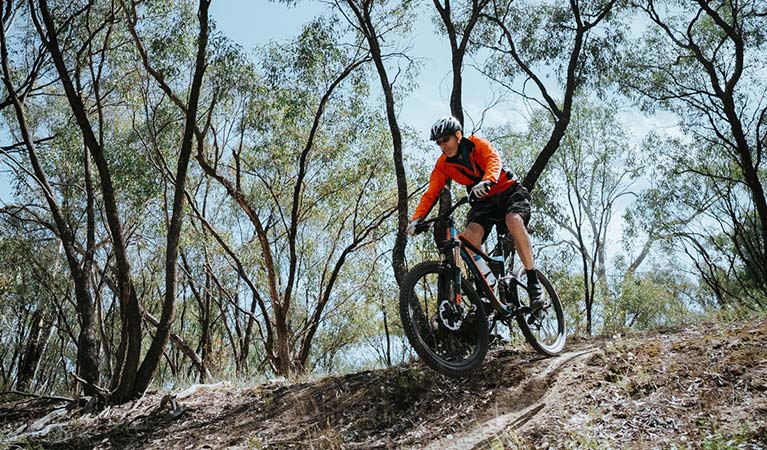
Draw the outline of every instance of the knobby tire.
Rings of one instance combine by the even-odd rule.
[[[416,293],[419,281],[426,285],[426,277],[436,275],[439,283],[452,283],[452,274],[437,261],[426,261],[415,266],[405,275],[400,292],[400,315],[404,330],[411,344],[421,359],[430,367],[439,372],[452,377],[466,377],[479,367],[487,353],[489,342],[487,318],[479,297],[466,279],[462,281],[463,302],[469,302],[475,307],[457,332],[451,332],[438,322],[437,327],[433,326],[434,311],[425,312]],[[441,340],[452,340],[463,341],[465,345],[476,346],[470,355],[458,361],[453,361],[441,355],[431,347],[441,347]],[[434,287],[437,291],[437,306],[440,302],[439,285]],[[426,342],[431,341],[431,346]]]

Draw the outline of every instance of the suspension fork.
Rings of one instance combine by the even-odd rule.
[[[454,281],[453,286],[455,290],[454,295],[454,301],[456,306],[461,306],[462,298],[462,285],[461,287],[462,280],[459,262],[461,259],[461,250],[460,246],[461,244],[457,237],[458,231],[452,225],[448,229],[448,237],[450,244],[452,247],[452,265]]]

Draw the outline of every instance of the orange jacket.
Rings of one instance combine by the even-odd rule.
[[[489,180],[495,183],[491,188],[487,196],[490,197],[505,191],[517,182],[502,167],[500,156],[487,140],[472,135],[462,139],[456,156],[449,158],[443,153],[438,159],[432,172],[427,190],[423,195],[416,209],[412,219],[425,218],[433,207],[441,191],[449,178],[460,184],[467,186],[467,192],[480,181]]]

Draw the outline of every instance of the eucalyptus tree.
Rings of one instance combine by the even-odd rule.
[[[524,178],[523,183],[531,192],[551,159],[557,151],[569,125],[575,96],[587,86],[596,86],[601,72],[615,61],[613,57],[616,46],[621,40],[623,27],[614,19],[617,0],[607,0],[556,2],[523,2],[507,0],[494,0],[481,17],[486,25],[480,33],[473,38],[476,44],[491,51],[493,55],[485,65],[483,74],[526,101],[545,108],[554,119],[549,136]],[[557,80],[560,85],[552,86],[549,78]],[[528,92],[528,84],[535,85],[534,92]],[[514,83],[524,78],[521,89]]]
[[[598,102],[582,100],[574,103],[571,123],[545,174],[540,179],[536,211],[541,214],[544,222],[549,222],[554,226],[542,243],[550,240],[553,245],[568,247],[568,253],[574,255],[580,266],[580,292],[578,296],[582,300],[586,318],[586,332],[592,334],[595,306],[604,306],[613,299],[612,292],[618,291],[619,286],[612,286],[608,278],[608,271],[612,264],[608,247],[612,235],[619,234],[614,218],[621,205],[627,205],[639,192],[636,183],[644,169],[636,148],[630,146],[628,129],[618,120],[616,107]],[[537,148],[548,139],[548,132],[554,120],[544,109],[535,111],[528,133],[533,140],[524,145]],[[637,267],[644,258],[636,262]]]
[[[14,86],[15,90],[14,95],[21,99],[31,96],[40,95],[42,90],[46,87],[45,84],[37,83],[39,78],[45,78],[46,64],[46,53],[39,50],[28,54],[26,71],[23,79],[15,80]],[[13,26],[16,22],[25,20],[26,2],[22,0],[4,0],[0,5],[0,17],[2,24],[4,34],[14,30],[19,37],[27,33],[20,31],[18,26]],[[6,108],[13,106],[13,100],[10,92],[6,92],[4,96],[0,99],[0,111]]]
[[[463,90],[463,78],[464,60],[467,54],[473,49],[469,47],[470,38],[478,23],[480,16],[485,8],[489,5],[490,0],[473,0],[465,2],[452,3],[448,0],[443,3],[439,0],[432,0],[445,29],[440,28],[447,36],[450,45],[451,55],[452,84],[451,88],[450,103],[451,114],[465,125],[462,94]],[[452,181],[448,181],[440,193],[439,200],[439,212],[443,213],[449,209],[452,203],[451,190]],[[437,224],[433,229],[433,238],[439,246],[444,239],[446,231],[442,224]]]
[[[572,121],[558,151],[540,181],[535,201],[536,219],[531,225],[536,231],[542,258],[548,261],[547,266],[562,279],[563,294],[578,304],[578,311],[572,310],[573,320],[582,321],[585,332],[591,334],[601,325],[610,328],[620,328],[632,323],[647,323],[651,320],[662,320],[662,308],[647,308],[658,314],[642,314],[634,285],[654,278],[669,281],[668,277],[658,277],[641,269],[655,252],[679,236],[679,229],[696,218],[702,211],[698,208],[677,208],[672,212],[661,212],[662,204],[656,194],[673,195],[673,190],[666,192],[660,186],[655,169],[658,141],[651,136],[640,144],[633,143],[628,124],[620,119],[618,107],[614,104],[595,100],[578,99],[573,106]],[[503,129],[491,131],[500,135],[497,140],[506,147],[516,148],[523,152],[511,161],[518,167],[524,167],[547,138],[553,119],[545,110],[539,109],[533,113],[528,132],[523,138]],[[662,295],[657,304],[669,305],[681,300]],[[666,274],[679,272],[667,269]]]
[[[462,102],[464,58],[472,50],[469,46],[471,36],[482,14],[490,3],[490,0],[472,0],[464,2],[452,3],[448,0],[441,2],[441,0],[432,0],[444,27],[443,31],[447,36],[450,45],[451,55],[452,82],[450,100],[451,114],[464,124],[463,100]]]
[[[652,171],[653,186],[644,192],[629,222],[632,228],[648,228],[647,223],[656,223],[655,230],[660,234],[674,238],[667,245],[690,257],[690,275],[697,278],[708,294],[699,296],[701,306],[725,308],[738,305],[753,309],[764,308],[764,281],[753,268],[758,266],[760,241],[757,216],[750,202],[750,193],[744,184],[738,180],[740,171],[727,154],[719,151],[716,145],[704,140],[694,141],[688,136],[667,137],[654,135],[646,143],[647,151],[652,153],[655,164]],[[716,174],[717,181],[712,183],[711,178],[699,174]]]
[[[123,287],[123,304],[127,304],[128,299],[131,295],[129,273],[129,268],[120,221],[118,216],[113,184],[103,150],[90,122],[83,99],[78,90],[82,85],[79,78],[81,74],[80,70],[71,70],[67,68],[64,52],[75,51],[73,45],[74,35],[69,28],[57,28],[47,2],[43,1],[38,4],[30,3],[30,13],[41,40],[54,63],[59,74],[60,79],[83,133],[83,139],[86,147],[98,166],[108,219],[119,263],[124,270],[119,272],[125,276],[121,278],[121,287]],[[68,26],[76,17],[82,19],[82,11],[70,12],[65,22]],[[74,59],[78,68],[82,62],[78,55]],[[60,36],[65,40],[62,44]],[[138,351],[135,347],[131,350]]]
[[[95,394],[99,376],[99,346],[96,325],[94,304],[91,294],[90,273],[95,251],[95,225],[94,192],[92,184],[88,154],[82,156],[87,201],[86,212],[86,240],[82,257],[78,248],[82,246],[75,230],[76,224],[72,223],[70,213],[57,196],[41,161],[24,102],[25,98],[18,95],[19,88],[15,85],[13,72],[23,70],[27,73],[25,82],[32,86],[38,82],[40,56],[34,56],[32,65],[25,67],[12,67],[13,63],[9,54],[6,27],[6,20],[10,21],[10,15],[4,14],[4,20],[0,34],[0,61],[2,65],[2,77],[6,92],[13,106],[20,135],[31,165],[30,176],[45,199],[48,211],[54,220],[51,224],[45,217],[39,221],[48,228],[60,239],[74,284],[80,328],[77,344],[77,372],[85,382],[85,392],[89,395]],[[12,10],[11,1],[6,5],[0,2],[0,10],[7,12]]]
[[[635,150],[631,148],[627,130],[616,120],[616,110],[608,105],[598,105],[582,102],[573,106],[572,121],[545,179],[546,188],[556,190],[557,195],[549,199],[541,212],[557,224],[568,235],[563,241],[580,256],[583,294],[586,314],[587,332],[591,335],[593,324],[593,309],[598,290],[602,301],[606,303],[611,299],[608,278],[608,234],[615,226],[613,218],[619,204],[636,195],[634,184],[644,169]]]
[[[765,153],[765,127],[767,119],[764,51],[765,41],[764,17],[767,3],[760,1],[709,1],[665,2],[651,1],[633,2],[633,6],[649,20],[650,25],[644,35],[626,55],[623,85],[640,99],[642,106],[648,110],[665,109],[678,113],[682,129],[696,141],[707,143],[708,154],[701,154],[703,161],[711,159],[717,164],[709,167],[692,158],[687,159],[679,172],[704,177],[709,183],[729,186],[720,198],[725,207],[723,212],[734,227],[729,239],[744,265],[761,280],[767,278],[767,199],[764,192],[764,171],[760,166]],[[734,170],[716,171],[720,156],[724,156]],[[745,199],[736,194],[742,190],[748,193],[748,206],[732,208],[726,205],[744,205]],[[763,292],[767,292],[767,285],[757,286]],[[756,240],[742,238],[750,233]]]
[[[381,181],[389,172],[379,154],[373,150],[381,145],[381,131],[373,125],[379,119],[367,104],[367,74],[362,70],[369,59],[366,52],[354,46],[338,45],[341,35],[332,19],[320,19],[309,24],[293,42],[268,46],[261,51],[254,70],[235,50],[219,70],[222,75],[230,69],[214,96],[220,108],[211,110],[204,126],[211,129],[212,141],[198,140],[196,159],[205,176],[219,188],[210,192],[211,199],[223,195],[229,200],[235,220],[228,230],[221,221],[223,211],[206,214],[195,199],[189,200],[201,229],[205,230],[235,269],[241,283],[226,286],[218,276],[212,279],[228,300],[255,330],[262,347],[259,354],[275,374],[284,375],[309,370],[316,336],[323,331],[328,316],[348,301],[359,301],[346,277],[354,251],[379,242],[385,234],[380,227],[397,209],[390,190]],[[238,300],[243,286],[252,303],[243,307]],[[249,350],[239,345],[240,356]]]
[[[168,341],[175,316],[175,309],[179,242],[184,214],[183,206],[185,201],[186,178],[197,132],[198,112],[204,74],[207,64],[207,51],[209,29],[208,16],[210,0],[199,0],[197,15],[199,22],[199,32],[197,36],[197,45],[192,78],[187,98],[183,105],[184,123],[176,169],[173,179],[174,187],[171,216],[167,234],[165,264],[165,291],[162,312],[156,332],[144,360],[135,375],[135,379],[127,392],[131,395],[144,392],[149,385]],[[143,61],[147,58],[147,53],[141,51],[140,41],[135,30],[137,20],[135,4],[129,9],[122,4],[128,16],[129,27]],[[171,97],[171,92],[165,92]],[[121,383],[122,387],[128,383]]]
[[[116,265],[115,272],[120,303],[122,333],[114,371],[112,401],[123,402],[145,391],[158,364],[169,335],[175,299],[176,267],[178,240],[182,222],[185,178],[192,149],[198,102],[204,69],[208,30],[207,16],[208,1],[202,0],[199,5],[199,30],[194,71],[189,92],[185,129],[181,139],[175,179],[175,191],[166,245],[165,294],[162,316],[158,324],[158,329],[143,361],[139,365],[142,347],[141,310],[132,272],[124,220],[120,218],[119,192],[114,181],[113,161],[104,137],[109,125],[105,121],[105,99],[108,93],[99,92],[99,81],[105,66],[109,69],[108,59],[112,54],[110,43],[113,27],[122,11],[115,5],[95,5],[91,3],[80,10],[54,3],[52,10],[46,0],[30,3],[30,13],[39,37],[54,65],[73,115],[81,133],[84,146],[96,165],[106,218]],[[98,52],[93,51],[91,44],[98,39],[101,44]],[[83,74],[87,66],[91,69],[86,84]],[[82,36],[72,32],[77,28],[87,31]]]
[[[61,309],[67,309],[65,293],[68,275],[59,267],[58,241],[47,239],[48,230],[36,229],[34,222],[25,222],[24,211],[17,210],[3,216],[0,227],[0,295],[0,382],[5,390],[15,389],[24,392],[41,390],[53,380],[65,380],[69,377],[56,364],[51,374],[47,356],[55,353],[55,344],[51,344],[57,328],[64,328],[58,324]],[[7,209],[18,209],[11,206]],[[54,389],[62,388],[54,385]]]
[[[407,88],[405,79],[397,85],[398,78],[404,74],[406,79],[415,68],[413,60],[407,56],[407,50],[398,49],[397,37],[410,31],[415,17],[415,2],[408,0],[401,2],[380,2],[372,0],[334,0],[333,5],[348,22],[357,35],[357,44],[366,46],[376,70],[384,96],[386,115],[392,141],[393,161],[398,196],[397,233],[392,251],[392,267],[398,285],[406,273],[405,256],[405,249],[407,242],[406,228],[409,222],[408,211],[408,195],[407,180],[403,162],[403,141],[401,128],[397,115],[397,90],[404,92]]]

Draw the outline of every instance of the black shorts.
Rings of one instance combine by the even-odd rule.
[[[506,232],[505,216],[509,213],[516,213],[521,216],[526,226],[529,223],[531,214],[531,196],[526,188],[517,182],[507,190],[501,193],[479,201],[473,202],[466,218],[467,223],[474,222],[479,224],[484,228],[483,242],[492,230],[493,225],[497,225],[500,232]]]

